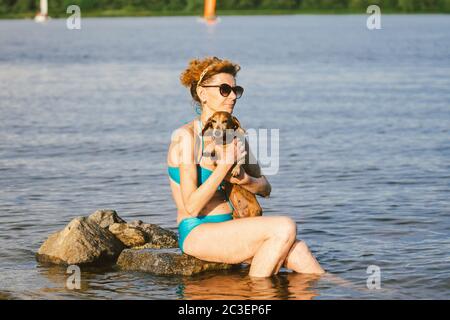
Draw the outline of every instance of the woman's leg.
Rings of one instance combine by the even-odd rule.
[[[274,273],[276,274],[282,266],[288,269],[290,269],[298,273],[319,274],[324,274],[325,270],[321,267],[319,263],[310,251],[305,242],[301,240],[296,240],[292,246],[286,258],[281,264],[279,264]],[[252,264],[252,258],[250,258],[246,260],[243,263]]]
[[[205,223],[198,226],[189,233],[184,242],[184,249],[187,254],[191,255],[203,260],[216,262],[231,263],[240,263],[252,258],[252,263],[250,269],[249,275],[255,277],[267,277],[272,275],[280,263],[284,261],[296,238],[296,224],[291,218],[283,216],[258,217],[239,219],[217,223]]]
[[[322,268],[317,260],[313,255],[304,241],[300,240],[296,240],[292,246],[284,261],[278,265],[274,273],[274,274],[278,273],[281,266],[294,271],[298,273],[319,274],[324,274],[325,270]],[[248,264],[252,264],[252,258],[244,260],[243,262]]]
[[[325,273],[324,269],[320,265],[309,249],[305,242],[300,240],[296,240],[292,246],[286,258],[283,262],[283,266],[296,272],[300,273],[321,274]],[[279,268],[276,271],[278,272]]]

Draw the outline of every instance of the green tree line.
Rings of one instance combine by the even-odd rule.
[[[360,12],[364,13],[366,8],[372,4],[379,5],[382,11],[393,12],[450,12],[450,0],[217,0],[217,10],[220,15],[220,10],[227,11],[252,10],[256,11],[261,10],[295,10],[295,12],[303,10],[308,11],[325,11]],[[48,0],[49,6],[49,14],[55,16],[65,15],[67,6],[74,4],[80,6],[82,14],[88,12],[99,12],[107,10],[120,10],[132,12],[139,12],[139,10],[150,12],[197,14],[201,14],[203,7],[203,0]],[[37,12],[39,7],[39,0],[0,0],[0,15]]]

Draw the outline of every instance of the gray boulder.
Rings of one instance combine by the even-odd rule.
[[[101,227],[88,218],[83,217],[79,217],[74,219],[62,230],[51,235],[42,245],[39,249],[36,255],[37,260],[44,263],[50,263],[68,265],[74,264],[79,265],[99,265],[114,262],[124,248],[124,245],[108,230]]]
[[[155,224],[146,224],[139,220],[127,223],[119,217],[115,210],[97,210],[88,217],[79,217],[74,219],[62,230],[51,235],[42,245],[36,255],[37,260],[41,262],[66,265],[74,264],[79,265],[104,265],[116,263],[123,270],[143,271],[159,275],[191,275],[210,270],[219,270],[230,269],[233,265],[203,261],[182,253],[178,247],[178,237],[176,233],[165,229]],[[129,246],[133,249],[125,249]]]
[[[127,249],[122,251],[118,259],[117,264],[122,270],[131,271],[139,271],[151,273],[157,275],[179,275],[190,276],[201,272],[215,270],[224,270],[233,268],[235,265],[203,261],[191,256],[184,254],[183,255],[179,249],[142,249],[138,250],[134,249]]]
[[[115,235],[125,246],[130,247],[141,246],[147,243],[148,237],[146,233],[139,228],[131,226],[125,223],[115,223],[109,226],[109,231]]]
[[[147,241],[144,245],[138,248],[153,248],[157,249],[166,248],[178,248],[178,237],[176,233],[170,230],[165,229],[155,224],[148,224],[138,220],[128,223],[129,226],[137,228],[141,230],[145,233],[147,237]]]
[[[111,210],[107,209],[105,210],[98,210],[91,214],[88,218],[89,221],[97,224],[101,227],[106,229],[107,228],[111,225],[115,223],[125,223],[125,221],[121,218],[119,216],[115,210]]]

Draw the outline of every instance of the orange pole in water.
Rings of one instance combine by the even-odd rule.
[[[215,9],[216,11],[216,0],[205,0],[204,3],[204,19],[207,21],[214,21],[216,18]]]

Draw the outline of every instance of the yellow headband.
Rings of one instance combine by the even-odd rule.
[[[210,68],[211,67],[214,65],[212,64],[210,65],[204,69],[204,70],[201,74],[196,86],[196,89],[198,89],[203,78],[206,74]]]

